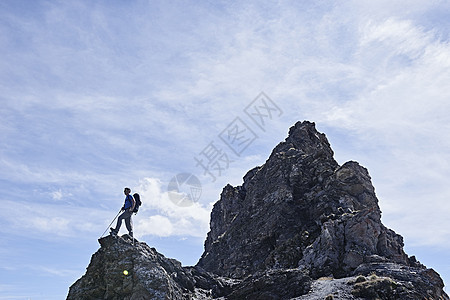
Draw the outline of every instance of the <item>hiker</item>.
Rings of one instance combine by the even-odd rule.
[[[123,213],[118,217],[116,228],[110,228],[111,232],[111,235],[117,235],[121,226],[122,222],[122,220],[125,220],[125,224],[131,238],[132,236],[133,238],[133,230],[131,218],[133,211],[135,207],[136,203],[135,199],[130,195],[131,191],[131,189],[127,187],[124,190],[124,194],[126,195],[125,200],[124,206],[122,208]]]

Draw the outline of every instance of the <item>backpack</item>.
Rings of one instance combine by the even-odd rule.
[[[136,194],[133,194],[133,196],[135,200],[135,206],[133,212],[136,213],[138,212],[139,208],[142,204],[141,199],[140,201],[140,197],[138,193],[134,193]]]

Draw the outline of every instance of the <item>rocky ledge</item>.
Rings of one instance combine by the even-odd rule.
[[[94,254],[84,276],[71,286],[67,299],[450,299],[443,290],[444,284],[439,275],[404,252],[402,237],[381,223],[381,213],[368,170],[351,160],[341,166],[333,159],[333,152],[324,134],[317,132],[314,122],[297,122],[290,130],[286,140],[277,145],[264,165],[254,168],[245,175],[242,186],[234,187],[228,184],[223,190],[211,213],[210,229],[205,242],[205,250],[196,266],[183,268],[177,260],[166,258],[144,243],[131,241],[127,236],[100,238],[101,248]]]

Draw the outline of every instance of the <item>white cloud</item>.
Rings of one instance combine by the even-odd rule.
[[[84,207],[56,204],[46,204],[43,202],[24,201],[18,200],[14,201],[3,199],[2,202],[6,207],[0,211],[0,216],[4,223],[0,229],[2,232],[13,233],[16,237],[31,236],[45,240],[54,240],[60,238],[76,237],[81,239],[82,235],[91,238],[101,234],[113,216],[111,211],[90,207]]]
[[[56,191],[55,191],[50,194],[52,194],[52,198],[55,200],[61,200],[63,196],[62,191],[60,190]]]
[[[137,224],[135,230],[137,236],[153,235],[160,236],[182,236],[205,237],[209,227],[210,207],[206,207],[199,202],[193,202],[191,206],[184,207],[176,205],[171,199],[168,192],[160,180],[153,178],[144,178],[140,183],[138,187],[134,189],[140,194],[143,204],[140,209],[138,215],[136,215]]]
[[[152,216],[139,220],[137,226],[135,227],[136,235],[139,239],[140,236],[151,235],[165,237],[173,235],[174,231],[174,226],[168,218],[160,215],[152,215]]]

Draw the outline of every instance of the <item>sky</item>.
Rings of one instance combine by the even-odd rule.
[[[265,162],[274,147],[286,138],[289,128],[300,120],[314,121],[318,130],[326,134],[339,164],[353,159],[368,169],[378,197],[384,224],[404,237],[405,251],[441,274],[446,284],[450,284],[450,25],[450,2],[433,0],[385,1],[85,1],[42,1],[0,0],[0,190],[0,299],[65,299],[70,285],[83,275],[92,255],[99,247],[97,240],[123,205],[123,188],[127,186],[141,195],[143,206],[133,218],[136,237],[165,255],[193,266],[202,254],[212,207],[226,184],[239,185],[248,170]]]

